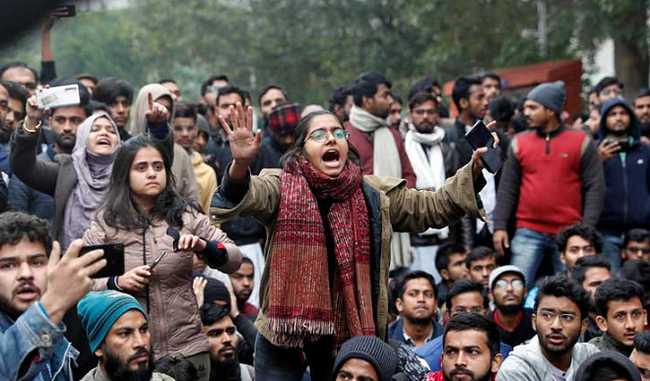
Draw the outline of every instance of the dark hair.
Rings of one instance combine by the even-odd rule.
[[[108,77],[100,80],[96,85],[92,95],[92,99],[104,103],[109,106],[115,103],[116,99],[120,96],[124,96],[132,104],[134,91],[132,85],[123,79],[112,77]]]
[[[623,89],[624,89],[624,83],[617,78],[612,76],[608,76],[603,78],[598,82],[594,88],[595,92],[599,96],[603,89],[609,86],[613,85],[617,85],[618,88]]]
[[[643,288],[637,283],[630,280],[613,277],[602,283],[597,289],[594,296],[595,305],[597,314],[607,319],[608,305],[609,301],[628,301],[636,297],[638,297],[642,304],[643,301]]]
[[[577,260],[571,272],[571,278],[575,280],[580,286],[584,282],[586,273],[588,269],[593,268],[605,268],[609,271],[611,271],[611,265],[608,259],[602,255],[598,254],[600,255],[582,257]]]
[[[277,85],[273,84],[272,84],[263,88],[259,93],[258,99],[258,103],[261,107],[261,100],[264,95],[268,92],[273,89],[279,90],[283,95],[286,101],[288,98],[286,91],[281,87]]]
[[[174,104],[174,118],[178,117],[185,118],[192,118],[196,123],[197,117],[197,113],[195,108],[193,104],[183,101],[181,101]]]
[[[5,72],[10,69],[15,68],[24,68],[29,70],[33,75],[36,83],[40,82],[39,81],[39,77],[38,74],[36,70],[28,66],[26,63],[18,61],[14,61],[14,62],[9,63],[1,67],[0,68],[0,79],[1,79]]]
[[[414,108],[427,102],[432,101],[437,109],[439,106],[437,101],[435,97],[429,93],[425,92],[419,92],[409,98],[409,102],[408,107],[409,107],[409,111],[413,111]]]
[[[643,331],[635,336],[634,339],[633,345],[636,350],[645,354],[650,354],[650,332],[648,331]]]
[[[243,90],[238,87],[232,85],[228,85],[219,89],[219,91],[216,98],[215,105],[218,106],[219,104],[219,99],[224,96],[231,94],[236,94],[241,98],[242,106],[243,104],[245,99],[245,95]]]
[[[89,116],[90,115],[97,111],[103,111],[110,115],[110,111],[107,105],[104,103],[94,100],[90,100],[88,104],[88,109],[90,112]]]
[[[147,135],[142,135],[132,138],[125,142],[119,149],[114,163],[109,190],[106,196],[105,212],[104,217],[106,224],[117,229],[123,229],[128,230],[141,228],[149,225],[150,221],[157,217],[164,219],[168,224],[179,228],[183,226],[182,213],[192,209],[199,213],[201,209],[195,200],[183,198],[174,191],[175,180],[171,170],[172,163],[169,152],[163,143]],[[155,204],[149,213],[149,221],[139,209],[135,200],[132,195],[130,187],[129,176],[132,163],[138,151],[147,147],[151,147],[159,151],[163,159],[166,175],[166,188],[157,196]]]
[[[378,86],[382,84],[386,85],[389,89],[392,87],[392,83],[387,78],[381,74],[372,72],[360,74],[355,80],[352,91],[355,105],[360,107],[363,101],[363,97],[373,97],[377,92]]]
[[[334,112],[336,104],[340,106],[340,107],[344,107],[347,101],[348,96],[352,95],[352,87],[349,85],[344,85],[335,90],[329,100],[329,111]]]
[[[489,112],[493,119],[500,123],[507,124],[511,121],[515,113],[515,105],[509,99],[502,95],[491,100],[488,106]]]
[[[451,317],[444,330],[443,337],[443,352],[446,342],[447,334],[451,331],[462,331],[473,330],[480,331],[485,333],[492,360],[500,352],[501,344],[501,335],[498,327],[495,323],[484,316],[474,313],[460,313]]]
[[[32,242],[37,242],[43,245],[47,254],[48,258],[52,249],[52,239],[50,235],[49,223],[43,219],[21,212],[5,212],[0,215],[0,251],[5,244],[16,245],[26,236]]]
[[[91,95],[86,86],[81,83],[78,79],[74,78],[58,78],[51,81],[50,84],[53,87],[60,86],[77,85],[79,89],[80,105],[83,109],[87,117],[91,115],[93,111],[88,105],[91,99]]]
[[[522,113],[518,113],[512,117],[511,122],[510,120],[510,125],[513,130],[515,134],[517,134],[521,132],[526,131],[529,127],[527,123],[525,115]]]
[[[469,99],[470,95],[470,90],[471,86],[476,85],[482,86],[482,82],[480,78],[475,76],[462,76],[457,78],[454,82],[452,93],[452,99],[457,108],[459,112],[462,110],[460,104],[461,99]]]
[[[581,320],[587,318],[590,305],[589,293],[578,283],[574,280],[570,278],[565,274],[557,274],[541,279],[538,283],[538,293],[536,297],[534,309],[537,310],[542,299],[549,296],[560,297],[566,297],[577,306],[580,312]]]
[[[218,80],[223,81],[230,83],[228,76],[224,74],[216,74],[209,77],[202,83],[201,88],[201,96],[206,96],[204,95],[208,92],[208,88],[213,85],[212,84],[213,82]]]
[[[446,298],[445,303],[448,311],[452,311],[452,299],[457,296],[461,294],[473,292],[478,292],[482,296],[483,300],[483,305],[484,309],[489,308],[489,300],[481,283],[468,279],[462,279],[453,283],[453,284],[449,290]]]
[[[559,252],[565,252],[569,239],[574,236],[578,236],[585,240],[589,241],[594,246],[596,253],[601,253],[603,244],[601,236],[597,230],[589,225],[578,222],[559,231],[556,235],[556,244]]]
[[[467,267],[470,268],[472,262],[489,258],[495,258],[495,263],[497,258],[497,254],[495,250],[488,247],[482,246],[478,246],[470,251],[470,252],[466,258],[465,261]]]
[[[401,105],[403,104],[403,100],[402,99],[399,95],[394,94],[392,95],[393,101],[393,103],[397,103]]]
[[[250,264],[254,266],[253,262],[252,261],[249,257],[245,256],[242,256],[242,264]]]
[[[178,355],[168,355],[155,361],[155,371],[172,377],[176,381],[194,381],[198,379],[198,373],[196,368],[193,363],[189,361],[182,356]]]
[[[501,77],[497,74],[493,72],[485,72],[481,77],[481,82],[482,82],[487,78],[493,79],[497,81],[498,81],[498,86],[500,90],[501,88]]]
[[[435,264],[437,269],[439,272],[448,268],[450,262],[449,258],[451,254],[460,253],[465,253],[465,249],[460,245],[453,242],[450,242],[439,246],[436,256]]]
[[[91,81],[92,81],[96,86],[98,82],[98,78],[94,75],[90,73],[80,73],[75,75],[74,74],[74,78],[80,81],[83,79],[87,79]]]
[[[632,241],[635,242],[642,242],[650,239],[650,231],[643,229],[635,228],[637,229],[632,229],[627,232],[624,239],[623,244],[623,248],[627,247],[628,243]]]
[[[635,97],[635,103],[637,99],[650,96],[650,89],[648,88],[643,88],[639,90]]]
[[[641,285],[646,292],[650,291],[650,262],[639,259],[637,260],[629,260],[625,261],[619,270],[618,275],[621,278],[633,281]]]
[[[0,81],[2,85],[6,88],[9,96],[12,99],[20,101],[24,108],[26,108],[26,102],[30,95],[27,89],[23,86],[18,83],[10,81]]]
[[[162,79],[161,79],[157,82],[160,84],[170,83],[177,84],[177,83],[174,79],[170,78],[164,78]]]
[[[413,97],[418,93],[422,92],[431,94],[434,87],[441,87],[438,81],[431,77],[427,77],[419,80],[414,83],[409,90],[407,94],[407,98],[409,103]]]
[[[628,357],[620,352],[612,350],[599,352],[593,355],[585,361],[582,364],[577,370],[574,380],[579,381],[606,381],[623,380],[630,381],[641,380],[640,373]]]
[[[295,140],[294,144],[284,153],[280,159],[280,167],[283,169],[288,162],[292,168],[296,164],[297,160],[303,153],[304,145],[311,122],[316,116],[329,115],[333,117],[337,120],[339,120],[334,113],[327,110],[317,110],[306,115],[305,117],[301,118],[293,132]],[[352,144],[348,144],[348,160],[351,160],[354,164],[359,164],[360,160],[360,156]]]
[[[211,325],[220,320],[224,318],[229,316],[230,310],[216,304],[204,304],[200,309],[200,317],[202,322],[204,326]]]
[[[247,99],[252,105],[252,100],[250,92],[246,90],[242,90],[243,97],[244,99],[244,104],[246,101]]]
[[[397,286],[398,293],[398,297],[402,300],[408,281],[415,279],[426,279],[430,283],[434,293],[434,298],[437,298],[438,292],[435,284],[435,280],[433,276],[425,271],[419,270],[409,272],[402,277],[400,279]]]

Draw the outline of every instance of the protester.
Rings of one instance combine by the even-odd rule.
[[[74,75],[74,78],[78,80],[88,91],[91,96],[92,96],[93,92],[99,81],[97,77],[95,75],[88,73],[81,73]]]
[[[622,261],[642,259],[650,262],[650,231],[643,229],[632,229],[626,233],[622,245],[621,255]]]
[[[490,276],[490,292],[492,293],[495,307],[494,311],[488,314],[488,318],[496,323],[501,334],[501,340],[513,348],[529,340],[535,335],[535,331],[531,325],[533,310],[524,308],[524,303],[526,296],[526,281],[525,276],[521,270],[515,266],[507,265],[499,268],[492,272]]]
[[[26,102],[30,95],[26,89],[17,83],[13,82],[6,82],[9,93],[9,107],[2,130],[3,139],[8,132],[10,134],[17,129],[19,124],[24,119],[26,112]],[[6,136],[8,141],[8,136]]]
[[[344,85],[335,90],[329,100],[329,111],[335,114],[343,124],[348,121],[351,109],[353,107],[354,103],[352,92],[352,86],[348,85]]]
[[[470,277],[466,264],[467,254],[463,248],[456,244],[452,243],[447,243],[438,249],[435,261],[436,268],[442,279],[437,285],[438,295],[438,305],[442,306],[447,297],[448,291],[457,280],[464,279],[469,279]]]
[[[158,83],[166,87],[170,93],[172,98],[175,103],[183,101],[182,97],[181,92],[176,81],[170,78],[166,78],[161,80]]]
[[[492,249],[485,247],[479,246],[470,251],[465,260],[465,263],[468,270],[470,279],[471,279],[482,284],[486,291],[491,290],[490,281],[491,274],[499,267],[497,263],[497,253]]]
[[[607,100],[614,98],[623,98],[624,83],[615,77],[608,76],[601,79],[596,85],[594,89],[597,96],[601,105],[604,105]]]
[[[9,93],[7,88],[9,85],[5,82],[0,80],[0,126],[3,126],[9,107]],[[5,154],[8,155],[8,153]]]
[[[560,120],[565,100],[565,90],[562,82],[541,84],[530,91],[524,104],[524,114],[533,130],[516,136],[512,141],[504,167],[498,192],[495,220],[494,247],[503,256],[505,249],[512,248],[512,263],[523,271],[530,287],[534,284],[538,268],[544,259],[549,259],[556,274],[566,269],[560,260],[554,237],[560,229],[579,221],[594,227],[601,212],[604,193],[604,181],[602,168],[595,145],[587,135],[567,128]],[[516,231],[511,242],[507,230],[511,215],[515,215]],[[563,198],[556,198],[556,194],[562,194]]]
[[[499,370],[503,360],[503,356],[500,352],[500,333],[496,325],[481,315],[470,313],[461,313],[451,318],[445,329],[443,341],[442,369],[427,380],[434,381],[454,381],[458,380],[483,381],[492,381]]]
[[[105,204],[83,236],[86,244],[122,243],[125,247],[125,274],[117,277],[95,279],[95,290],[111,289],[126,292],[136,297],[149,313],[154,350],[158,358],[171,354],[181,354],[194,364],[199,372],[201,381],[207,381],[209,374],[208,344],[201,332],[199,309],[193,294],[192,266],[194,253],[203,257],[210,267],[230,274],[238,269],[241,263],[240,251],[223,232],[211,225],[209,218],[202,213],[197,201],[181,197],[174,188],[174,178],[171,171],[173,139],[168,127],[168,113],[166,108],[153,101],[153,97],[149,95],[149,110],[145,113],[149,124],[149,134],[131,138],[117,153]],[[152,269],[153,263],[164,252],[168,254]]]
[[[205,106],[205,116],[209,123],[212,136],[219,135],[219,122],[217,116],[218,114],[216,108],[216,98],[220,89],[229,85],[230,85],[229,77],[224,74],[214,74],[204,81],[201,86],[201,92],[200,103]]]
[[[237,308],[242,315],[251,320],[254,321],[259,311],[255,306],[248,302],[249,299],[253,291],[255,283],[255,269],[252,261],[247,257],[242,257],[242,263],[238,270],[229,275],[233,290],[234,293],[237,299]]]
[[[22,62],[11,62],[0,68],[0,80],[5,81],[14,82],[19,84],[29,91],[30,95],[33,95],[37,87],[39,80],[37,72],[26,64]]]
[[[78,353],[63,336],[66,328],[62,322],[64,314],[76,304],[92,287],[91,276],[104,267],[106,262],[101,251],[93,251],[79,258],[79,252],[83,245],[81,240],[73,241],[65,254],[61,256],[59,243],[52,241],[47,223],[42,219],[21,213],[7,212],[0,215],[0,308],[0,373],[4,379],[17,380],[68,381],[72,378],[71,370]]]
[[[261,124],[259,129],[263,131],[264,136],[268,136],[268,124],[271,113],[276,106],[284,104],[288,102],[288,97],[285,90],[281,87],[277,85],[271,84],[261,90],[258,97],[259,109],[259,124]]]
[[[363,335],[385,337],[387,321],[386,285],[388,280],[390,230],[409,231],[443,226],[467,212],[479,215],[474,189],[474,179],[480,179],[481,164],[477,160],[485,150],[478,150],[470,165],[463,168],[436,193],[406,189],[402,180],[370,176],[362,177],[354,148],[349,148],[346,134],[337,117],[326,110],[315,112],[302,119],[295,131],[296,143],[287,153],[283,170],[264,170],[260,176],[249,176],[248,167],[259,150],[261,136],[252,132],[252,107],[244,114],[242,106],[230,109],[234,129],[230,128],[224,117],[220,118],[230,140],[234,158],[216,195],[212,210],[217,222],[239,215],[254,216],[268,227],[270,239],[266,246],[267,264],[261,288],[261,307],[256,324],[260,332],[255,351],[256,374],[270,374],[267,379],[275,379],[285,372],[295,374],[299,368],[300,348],[305,348],[313,379],[319,379],[332,370],[331,348],[338,348],[346,338]],[[378,226],[380,205],[390,206],[391,212]],[[353,231],[354,239],[348,240],[346,234]],[[341,277],[352,280],[341,284]],[[322,201],[327,209],[320,212]],[[323,220],[327,221],[327,230],[323,225]]]
[[[625,356],[615,352],[609,351],[603,351],[592,356],[584,362],[576,372],[575,381],[641,381],[641,377],[639,371],[631,361]]]
[[[601,284],[612,277],[611,266],[607,259],[599,255],[594,256],[589,256],[578,259],[572,272],[571,277],[589,293],[591,304],[588,316],[588,326],[586,330],[582,335],[582,341],[587,342],[593,338],[603,335],[596,321],[597,312],[595,302],[595,293]]]
[[[241,364],[238,359],[236,350],[238,339],[235,326],[231,318],[227,309],[217,305],[212,305],[201,310],[201,319],[203,326],[203,331],[207,337],[210,347],[210,381],[255,381],[255,370],[249,365]]]
[[[390,106],[388,120],[391,128],[395,130],[399,131],[399,127],[402,119],[402,105],[403,103],[402,98],[397,95],[393,94],[392,93],[393,101]]]
[[[641,379],[644,381],[650,381],[650,332],[643,332],[635,336],[633,345],[634,349],[630,355],[630,359],[641,375]]]
[[[423,271],[412,271],[403,276],[397,285],[399,294],[395,304],[400,314],[400,318],[388,327],[388,338],[405,344],[413,350],[443,334],[443,327],[436,321],[436,290],[433,276]]]
[[[100,79],[92,94],[94,100],[106,104],[109,108],[111,117],[118,128],[121,141],[127,141],[132,136],[126,129],[129,121],[134,90],[130,83],[122,79],[111,77]]]
[[[296,104],[291,104],[285,103],[274,107],[268,117],[267,131],[270,136],[266,139],[266,143],[262,145],[258,154],[251,166],[251,173],[255,175],[259,174],[263,168],[280,168],[280,160],[282,156],[295,142],[294,131],[301,118],[300,107]]]
[[[596,291],[594,297],[597,314],[596,321],[603,335],[588,341],[602,350],[609,350],[618,352],[629,357],[633,349],[634,337],[642,332],[647,321],[647,314],[642,303],[644,296],[643,288],[635,282],[625,279],[612,278],[602,283]]]
[[[516,347],[504,361],[496,377],[497,381],[517,380],[515,381],[529,380],[542,381],[550,379],[572,381],[576,379],[576,373],[581,364],[599,350],[591,344],[578,342],[582,330],[586,329],[589,304],[589,296],[580,285],[563,274],[559,274],[541,280],[532,322],[537,334],[529,343]]]
[[[417,81],[412,85],[407,94],[407,100],[410,101],[414,95],[420,92],[430,93],[435,98],[439,108],[439,116],[442,118],[449,118],[449,111],[448,107],[444,104],[442,96],[442,87],[438,81],[434,78],[430,77],[426,77]]]
[[[481,76],[481,82],[485,96],[489,102],[501,95],[502,89],[501,81],[501,77],[495,73],[491,72],[487,72]]]
[[[488,107],[488,111],[490,116],[496,123],[495,129],[502,134],[502,136],[512,137],[515,133],[511,125],[511,121],[515,114],[515,106],[512,101],[504,96],[499,96],[490,100]]]
[[[99,359],[99,365],[85,376],[81,381],[117,381],[130,380],[153,381],[174,381],[171,377],[154,372],[154,354],[151,345],[151,336],[149,322],[145,311],[133,296],[114,291],[90,292],[78,304],[78,312],[90,342],[91,349]]]
[[[391,381],[397,368],[398,358],[396,352],[392,347],[375,337],[362,336],[353,338],[344,343],[339,352],[334,363],[333,371],[331,377],[331,381],[359,380],[372,381]]]

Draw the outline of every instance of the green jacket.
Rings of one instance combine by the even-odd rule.
[[[486,218],[477,194],[479,190],[474,187],[470,163],[458,170],[456,175],[448,179],[445,185],[436,192],[421,191],[406,188],[406,181],[401,179],[372,176],[364,176],[362,185],[369,213],[371,228],[371,289],[377,336],[385,340],[387,336],[388,308],[388,296],[387,289],[390,261],[390,241],[392,232],[421,232],[431,227],[440,228],[459,220],[463,216],[468,213],[478,217]],[[265,169],[257,176],[249,176],[248,189],[240,202],[236,205],[225,197],[223,186],[219,188],[213,198],[211,212],[213,222],[222,223],[238,215],[257,218],[267,228],[267,243],[265,249],[266,264],[260,284],[260,311],[255,324],[261,334],[273,343],[274,334],[268,327],[267,315],[269,300],[269,275],[275,227],[280,201],[280,169]]]

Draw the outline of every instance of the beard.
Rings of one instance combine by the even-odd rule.
[[[431,324],[433,316],[433,313],[431,316],[419,317],[408,316],[404,315],[404,319],[408,320],[411,324],[416,325],[427,325]]]
[[[500,304],[495,298],[494,302],[496,309],[500,310],[504,315],[509,315],[509,316],[518,314],[523,308],[523,303],[511,304]]]
[[[220,351],[227,349],[234,349],[234,355],[229,358],[222,358],[224,357],[215,358],[211,356],[211,370],[210,381],[240,381],[241,377],[240,370],[240,364],[237,355],[237,351],[236,347],[230,344],[228,344],[222,347]]]
[[[149,381],[152,377],[154,366],[154,358],[153,351],[149,351],[142,349],[137,352],[126,361],[126,364],[122,362],[118,355],[112,352],[106,345],[103,351],[104,364],[105,370],[109,379],[115,381]],[[147,364],[140,364],[137,370],[131,370],[128,364],[135,358],[143,354],[148,354],[148,360]]]
[[[9,299],[0,293],[0,311],[7,315],[15,321],[28,307],[26,308],[19,307],[13,303],[12,303],[11,299]],[[38,300],[42,296],[42,292],[40,288],[35,285],[32,281],[27,281],[23,280],[12,292],[12,296],[14,296],[26,288],[38,294]]]
[[[54,134],[54,141],[59,148],[60,148],[62,152],[67,153],[71,153],[75,145],[76,141],[76,136],[71,134],[71,139],[64,139],[61,134]]]
[[[556,355],[561,355],[570,351],[571,351],[579,339],[579,330],[578,334],[571,338],[563,334],[565,340],[564,344],[560,346],[549,344],[546,337],[539,334],[539,327],[537,333],[540,340],[539,340],[541,347],[551,354]]]
[[[473,372],[468,369],[454,368],[450,372],[446,372],[443,368],[443,374],[445,381],[454,381],[457,375],[462,374],[470,376],[470,381],[487,381],[491,380],[493,375],[490,371],[490,369],[483,375],[477,377],[474,372]]]

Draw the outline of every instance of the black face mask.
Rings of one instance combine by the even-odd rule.
[[[153,351],[146,351],[145,349],[141,349],[127,360],[126,364],[123,363],[117,354],[108,349],[108,347],[104,345],[103,352],[104,365],[108,378],[113,381],[150,381],[154,370],[154,358]],[[128,365],[131,360],[145,353],[148,353],[149,359],[146,365],[142,365],[135,371],[131,370]]]

